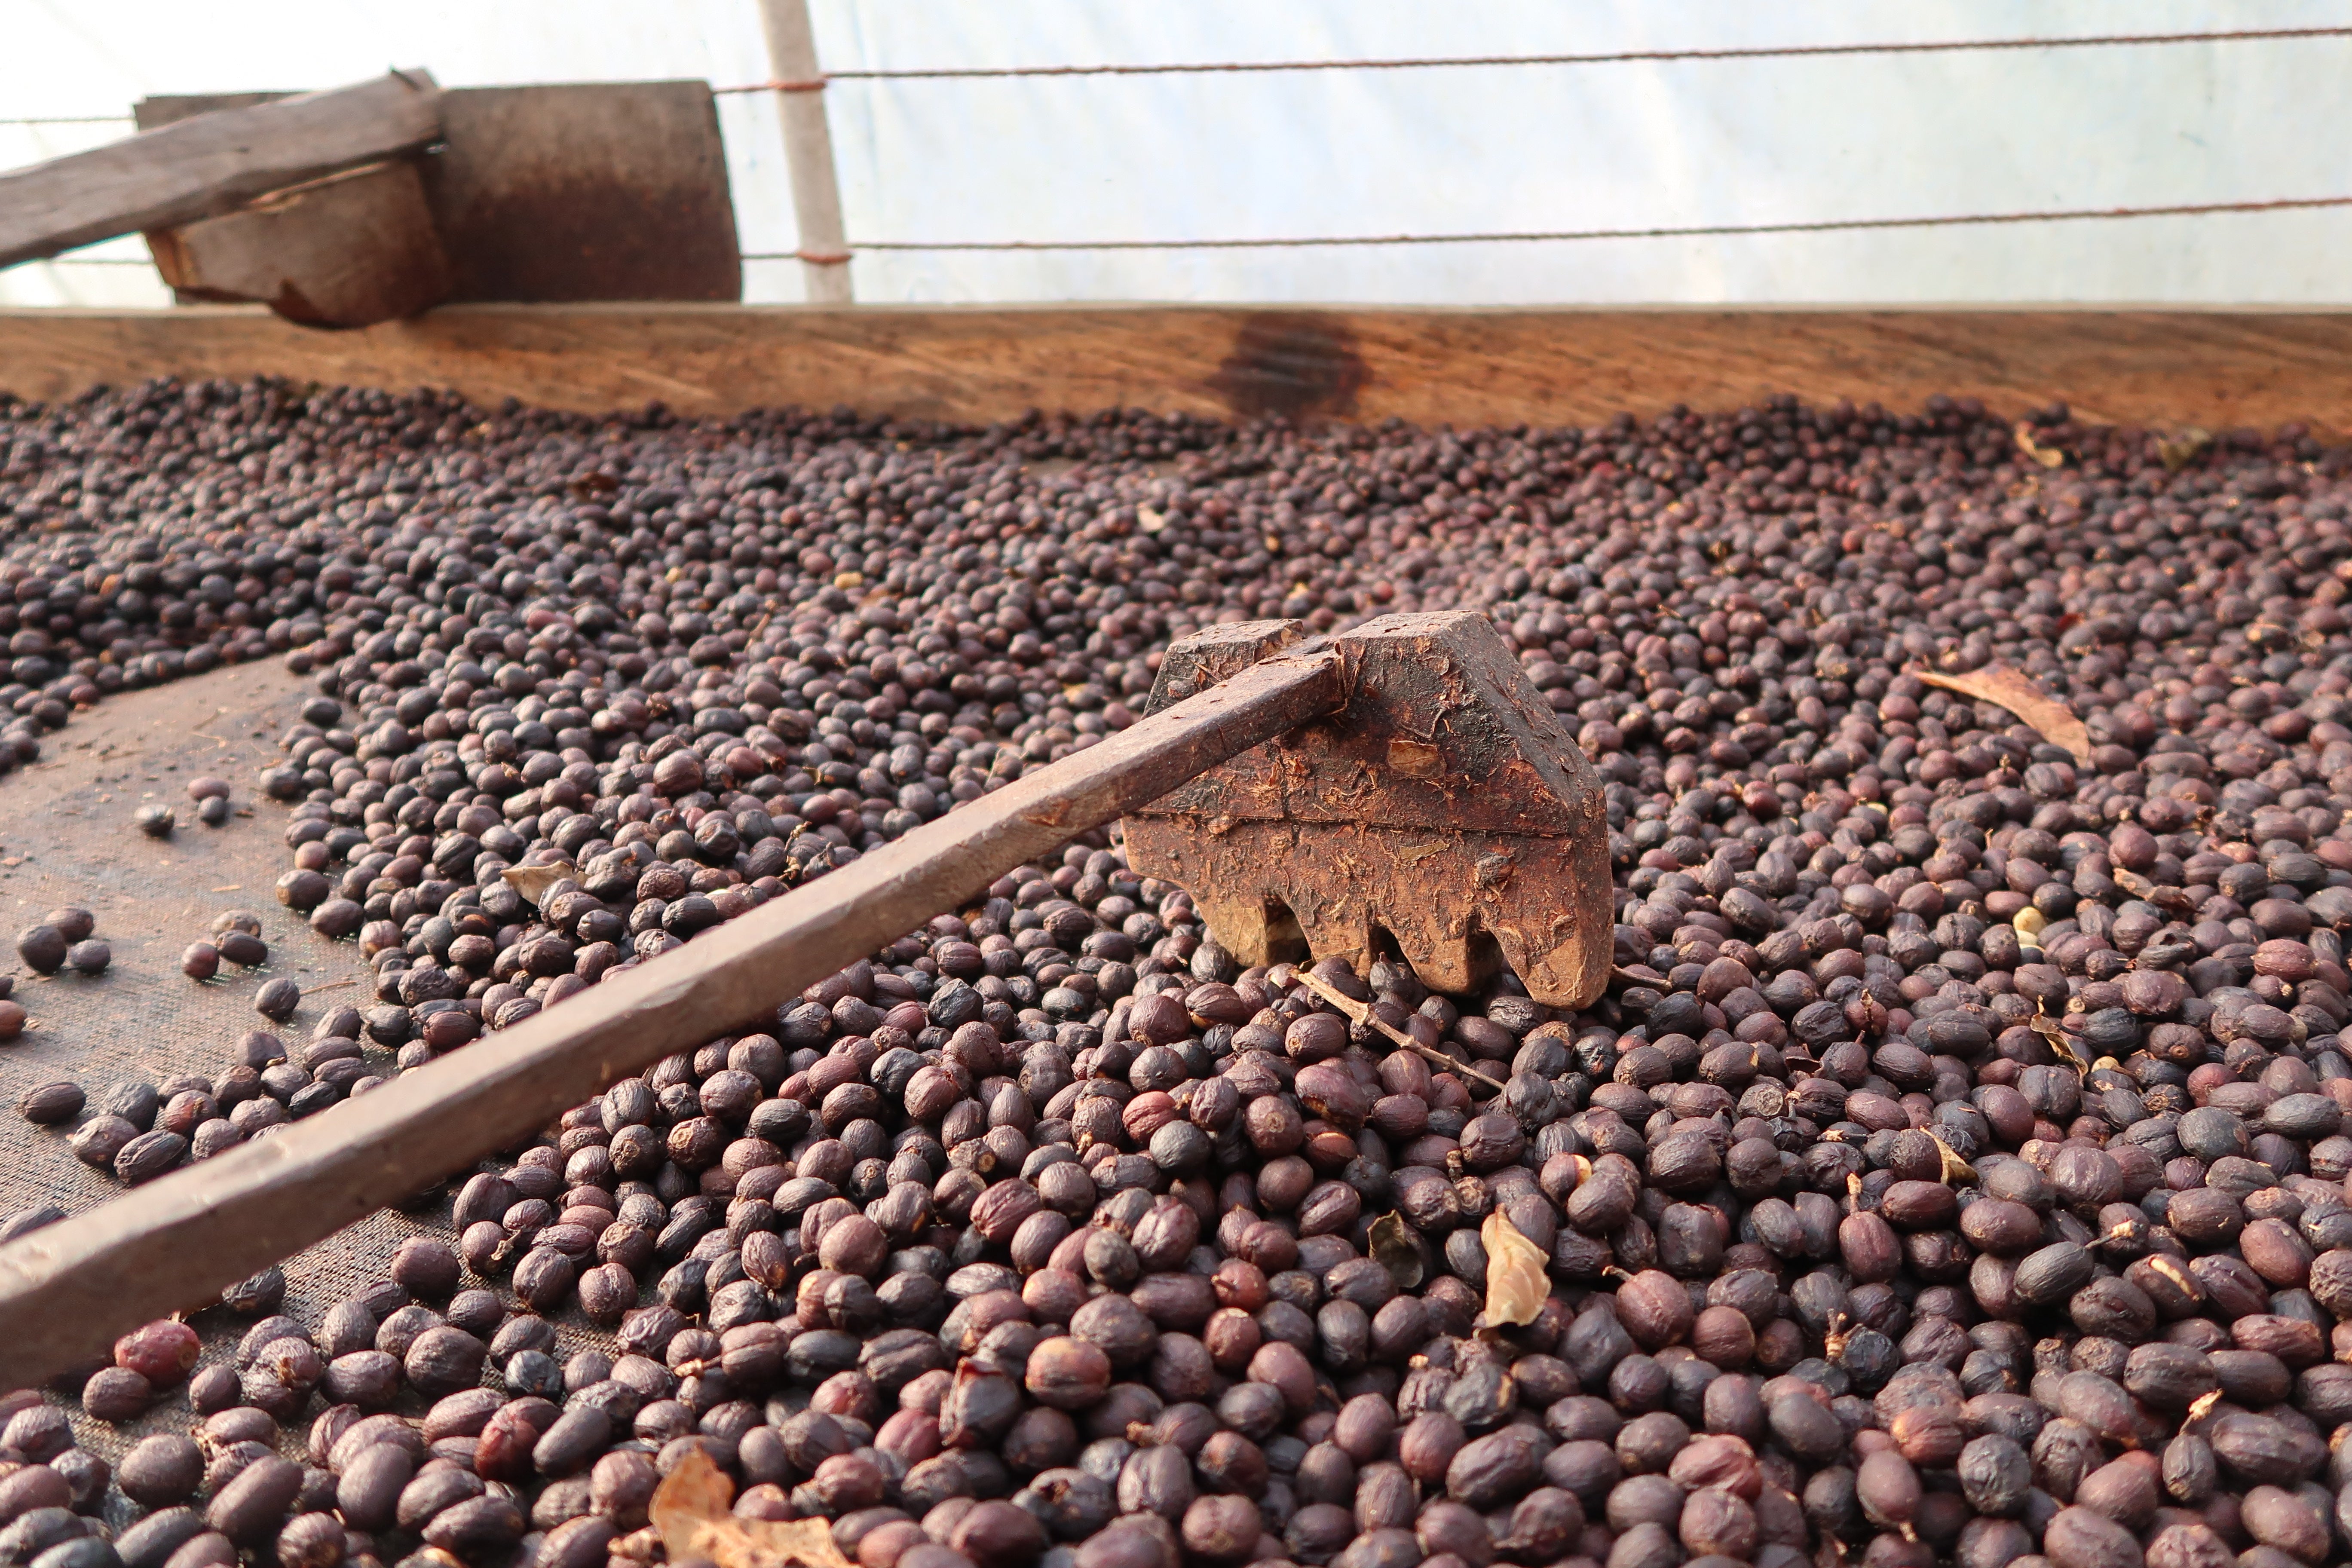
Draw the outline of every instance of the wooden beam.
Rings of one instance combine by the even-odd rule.
[[[422,147],[438,136],[437,89],[429,74],[412,70],[350,87],[195,117],[86,152],[0,175],[0,267],[46,257],[121,234],[163,228],[230,211],[260,195]]]
[[[2007,417],[2062,399],[2093,420],[2217,429],[2301,420],[2323,430],[2352,431],[2352,312],[2319,310],[1283,310],[1214,307],[809,308],[694,305],[447,306],[415,321],[324,337],[233,307],[137,312],[48,310],[0,312],[0,392],[56,399],[153,376],[242,378],[260,374],[385,388],[451,387],[473,398],[597,412],[661,401],[683,414],[725,416],[760,407],[848,405],[880,416],[981,423],[1045,410],[1133,406],[1226,418],[1262,413],[1429,424],[1595,424],[1622,412],[1736,409],[1784,391],[1822,404],[1843,398],[1915,412],[1930,395],[1975,396]]]
[[[1205,769],[1339,707],[1345,697],[1340,657],[1326,648],[1273,658],[952,813],[674,952],[450,1056],[247,1146],[190,1167],[0,1248],[0,1388],[34,1386],[140,1323],[205,1303],[226,1287],[538,1130],[625,1073],[765,1018],[803,989],[982,889],[992,879],[1160,795]]]
[[[252,107],[297,96],[295,92],[284,90],[265,90],[194,95],[152,95],[133,104],[134,129],[142,132],[207,112]],[[205,302],[202,298],[173,288],[174,303],[184,305]],[[159,272],[164,266],[155,248],[155,236],[147,236],[152,255],[157,256]]]

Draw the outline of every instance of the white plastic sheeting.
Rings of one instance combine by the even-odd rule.
[[[1762,223],[2352,195],[2333,109],[2352,79],[2352,38],[1885,57],[1157,77],[836,82],[827,93],[851,242],[1245,238]],[[2352,208],[1797,236],[1280,249],[978,253],[861,251],[853,266],[857,298],[873,303],[1121,300],[1487,304],[2039,301],[2296,304],[2352,300]],[[1486,0],[1475,7],[1402,0],[1199,0],[1157,6],[1082,0],[811,0],[828,68],[1491,55],[2352,26],[2352,0],[2263,4],[2207,0],[1851,0],[1796,9],[1695,0],[1666,7],[1591,0]],[[0,117],[112,114],[146,93],[338,85],[393,66],[424,65],[446,85],[698,76],[723,86],[768,76],[753,1],[421,0],[399,7],[346,0],[0,0]],[[759,93],[719,100],[745,250],[788,253],[794,244],[772,101]],[[166,298],[135,238],[0,275],[0,303],[163,304]],[[127,125],[0,125],[0,166],[96,143]],[[798,262],[748,261],[748,299],[797,300]]]

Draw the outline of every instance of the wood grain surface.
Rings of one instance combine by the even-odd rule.
[[[2299,420],[2326,430],[2352,430],[2352,312],[2094,310],[1255,310],[1221,307],[947,308],[606,305],[446,307],[420,319],[349,333],[317,335],[235,306],[143,312],[43,310],[0,313],[0,391],[48,399],[152,376],[279,375],[304,382],[455,388],[469,395],[593,412],[660,401],[683,413],[726,415],[761,406],[835,406],[913,418],[985,422],[1036,409],[1081,411],[1124,405],[1231,418],[1264,413],[1431,424],[1595,423],[1620,412],[1737,408],[1778,392],[1914,410],[1935,394],[1977,397],[2009,416],[2061,398],[2095,420],[2218,429]]]
[[[146,236],[158,270],[180,297],[263,303],[287,320],[315,328],[354,328],[419,314],[448,296],[451,274],[415,163],[405,160],[372,164],[266,197],[239,210]]]
[[[197,116],[84,152],[0,175],[0,267],[50,255],[120,234],[162,228],[232,210],[257,196],[420,147],[438,136],[437,89],[426,73],[410,71],[341,89]]]
[[[712,91],[704,80],[669,80],[455,89],[439,94],[440,142],[415,161],[449,276],[436,301],[739,300],[742,289],[736,222]],[[247,93],[150,96],[135,107],[142,131],[204,112],[279,100],[287,93]]]

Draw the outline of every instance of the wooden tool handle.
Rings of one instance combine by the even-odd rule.
[[[347,88],[196,116],[101,147],[0,174],[0,268],[42,258],[121,234],[169,226],[235,209],[259,196],[357,165],[414,152],[439,137],[438,90],[428,73],[412,70]]]
[[[1199,773],[1341,706],[1345,679],[1338,655],[1319,648],[1271,659],[931,823],[667,954],[350,1101],[0,1248],[0,1389],[30,1385],[98,1352],[128,1329],[215,1299],[222,1289],[541,1128],[622,1076],[734,1029],[771,1021],[779,1004],[977,892],[1006,871],[1158,797]]]

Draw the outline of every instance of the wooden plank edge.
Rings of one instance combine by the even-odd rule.
[[[163,228],[234,210],[249,200],[355,165],[416,150],[439,137],[438,87],[427,71],[397,71],[357,84],[190,118],[72,154],[0,174],[0,268],[45,257],[122,234]]]
[[[0,312],[0,392],[47,400],[150,377],[270,376],[395,390],[446,386],[484,404],[505,399],[587,413],[661,402],[683,415],[725,416],[761,407],[849,405],[871,415],[967,424],[1013,418],[1033,408],[1084,412],[1120,405],[1223,419],[1264,415],[1429,425],[1580,425],[1685,407],[1721,412],[1786,392],[1817,404],[1846,399],[1914,412],[1936,395],[1978,399],[2006,418],[2062,400],[2093,421],[2214,429],[2300,422],[2325,432],[2352,430],[2352,311],[2266,308],[2220,310],[1948,307],[1929,309],[1271,309],[1183,305],[825,308],[719,304],[453,305],[405,322],[325,337],[231,307],[131,312],[60,310]]]

